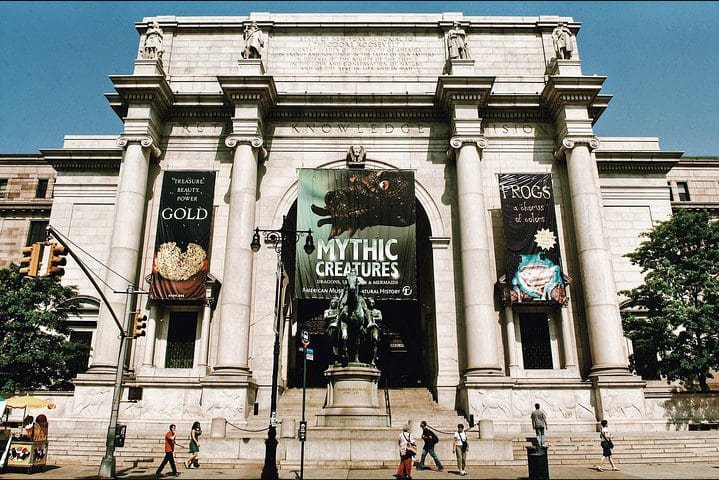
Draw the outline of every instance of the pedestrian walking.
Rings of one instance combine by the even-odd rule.
[[[199,468],[199,463],[198,459],[199,455],[199,449],[200,445],[198,439],[202,432],[201,430],[200,423],[196,421],[192,425],[190,434],[189,449],[190,457],[184,462],[185,468]]]
[[[603,455],[600,461],[598,466],[596,467],[598,471],[603,471],[602,465],[603,465],[605,458],[608,459],[613,471],[619,471],[619,468],[616,467],[612,460],[612,450],[614,446],[611,435],[609,431],[608,424],[607,420],[601,420],[600,443],[603,451]]]
[[[422,469],[429,468],[424,466],[425,459],[428,453],[432,457],[437,467],[438,472],[443,470],[443,466],[435,451],[435,446],[439,441],[439,439],[435,433],[430,429],[425,421],[421,421],[420,426],[423,429],[422,434],[422,438],[424,441],[424,445],[419,464],[419,468]]]
[[[464,430],[464,425],[460,423],[457,426],[457,430],[454,434],[453,452],[455,453],[456,457],[458,470],[459,475],[466,475],[466,453],[469,448],[466,432]]]
[[[174,459],[174,452],[176,435],[175,433],[176,425],[172,424],[169,427],[169,431],[165,434],[164,441],[164,447],[165,455],[156,472],[157,477],[161,477],[164,466],[169,462],[174,476],[178,476],[181,474],[177,471]]]
[[[541,409],[539,403],[535,403],[535,410],[531,414],[531,418],[532,426],[535,430],[537,441],[539,447],[543,447],[544,445],[545,430],[547,429],[547,420],[545,412]]]
[[[417,453],[417,449],[414,437],[410,432],[410,428],[408,424],[403,426],[403,430],[398,439],[400,458],[400,462],[395,478],[400,479],[407,480],[411,479],[411,471],[413,463],[413,458]]]

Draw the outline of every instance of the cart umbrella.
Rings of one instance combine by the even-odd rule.
[[[6,406],[13,408],[28,408],[32,409],[43,408],[53,409],[57,406],[55,404],[49,401],[45,400],[29,395],[24,395],[22,396],[15,396],[10,398],[6,400]]]

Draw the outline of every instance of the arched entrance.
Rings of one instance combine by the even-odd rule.
[[[382,340],[377,367],[382,371],[381,386],[398,387],[434,386],[437,368],[436,338],[432,257],[432,251],[429,239],[431,232],[428,218],[420,203],[416,201],[416,240],[418,301],[377,301],[377,307],[383,312]],[[326,300],[298,300],[293,301],[294,310],[289,323],[291,333],[304,329],[309,330],[314,359],[307,364],[307,387],[324,387],[326,383],[324,373],[331,361],[329,342],[324,333],[323,313],[330,303]],[[301,387],[303,378],[302,371],[302,355],[296,335],[289,334],[288,338],[287,377],[289,387]],[[296,245],[289,241],[283,253],[283,261],[290,280],[290,291],[294,291],[294,261]],[[286,216],[289,225],[296,225],[297,203],[295,202]]]

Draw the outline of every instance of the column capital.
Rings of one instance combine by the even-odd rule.
[[[475,146],[479,152],[487,147],[487,141],[485,137],[481,136],[452,136],[449,141],[450,147],[447,153],[449,158],[453,158],[456,154],[457,150],[461,149],[465,144],[469,144]]]
[[[265,159],[267,155],[267,151],[263,147],[264,142],[262,136],[252,136],[237,134],[230,134],[225,139],[225,145],[229,148],[234,150],[238,146],[241,144],[249,144],[254,149],[259,149],[258,154],[258,159],[261,161]]]
[[[594,136],[584,136],[570,135],[563,138],[559,147],[554,153],[555,158],[559,159],[565,156],[567,150],[571,150],[578,145],[586,145],[590,151],[597,149],[600,145],[600,142],[598,138]]]
[[[117,146],[122,148],[126,148],[130,143],[138,143],[144,148],[150,149],[151,153],[155,158],[159,158],[161,156],[162,152],[155,144],[153,137],[149,135],[124,135],[119,136],[116,142]]]

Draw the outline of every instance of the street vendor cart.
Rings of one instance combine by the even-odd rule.
[[[11,433],[3,451],[0,466],[4,466],[9,469],[26,469],[28,473],[38,470],[44,470],[47,461],[48,445],[48,421],[45,415],[41,414],[34,418],[29,415],[24,415],[28,408],[55,408],[54,404],[34,397],[25,396],[21,397],[12,397],[6,401],[6,405],[11,408],[24,408],[23,419],[18,429],[10,431]]]

